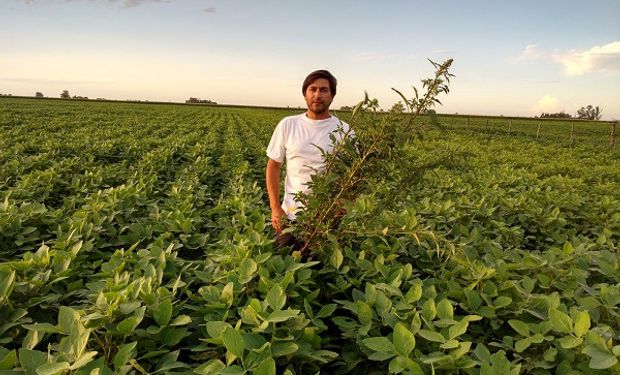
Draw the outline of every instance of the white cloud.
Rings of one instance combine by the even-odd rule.
[[[539,46],[536,44],[530,44],[525,47],[525,48],[520,54],[518,59],[521,60],[536,60],[541,58],[544,56],[544,52],[540,50]]]
[[[547,94],[537,101],[536,107],[536,111],[539,112],[555,112],[558,110],[559,104],[559,100],[555,97]]]
[[[575,76],[582,75],[591,71],[597,71],[620,72],[620,41],[616,41],[602,46],[595,46],[586,51],[573,50],[566,52],[554,52],[550,57],[557,63],[564,65],[566,75],[571,76]]]
[[[616,41],[602,46],[595,46],[585,51],[580,51],[575,49],[567,51],[556,50],[552,52],[546,51],[537,44],[529,44],[522,50],[517,59],[519,61],[548,60],[563,65],[566,76],[576,76],[595,71],[620,72],[620,41]]]

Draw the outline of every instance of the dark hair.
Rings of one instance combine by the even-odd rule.
[[[316,70],[308,75],[303,82],[302,87],[302,94],[305,95],[306,90],[309,85],[316,80],[321,78],[326,79],[329,83],[332,96],[336,95],[337,80],[329,71],[325,70]]]

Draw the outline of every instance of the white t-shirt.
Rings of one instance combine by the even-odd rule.
[[[294,220],[297,212],[301,207],[301,203],[294,199],[294,195],[299,192],[307,193],[309,189],[307,185],[312,175],[323,170],[325,166],[322,154],[318,147],[328,153],[332,151],[333,145],[329,134],[333,132],[337,140],[342,139],[342,134],[335,131],[341,126],[346,134],[349,130],[349,125],[332,116],[323,120],[313,120],[308,118],[305,114],[286,117],[279,122],[274,131],[266,152],[268,157],[280,163],[286,161],[286,167],[285,190],[283,198],[282,207],[289,219]]]

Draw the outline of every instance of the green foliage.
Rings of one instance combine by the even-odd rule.
[[[532,142],[532,136],[514,131],[511,139],[497,132],[471,135],[485,123],[471,121],[469,132],[449,125],[450,118],[435,117],[448,130],[435,132],[430,116],[420,114],[405,138],[399,139],[386,158],[377,158],[376,173],[360,183],[357,198],[343,201],[338,220],[313,247],[314,259],[300,259],[287,249],[274,250],[263,186],[264,150],[276,121],[288,112],[237,108],[80,102],[0,98],[0,255],[0,373],[134,374],[153,373],[241,374],[390,373],[415,374],[614,374],[619,372],[620,260],[620,161],[617,151],[602,149],[587,141],[571,150],[554,141]],[[346,122],[376,124],[389,117],[404,127],[408,115],[374,113],[371,100],[364,116]],[[357,139],[372,139],[361,127],[355,128]]]
[[[594,107],[591,105],[586,106],[588,107],[581,107],[577,112],[577,118],[591,120],[599,120],[602,116],[602,111],[599,107],[599,106]]]

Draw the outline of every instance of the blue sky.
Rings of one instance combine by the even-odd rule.
[[[333,107],[352,105],[362,99],[365,90],[386,109],[400,99],[391,91],[392,86],[406,93],[434,71],[427,58],[440,62],[450,58],[454,59],[451,90],[439,112],[531,116],[546,112],[564,111],[573,114],[582,106],[590,104],[602,107],[604,120],[620,118],[620,0],[566,1],[546,0],[528,1],[448,0],[440,2],[420,1],[345,1],[155,0],[3,0],[0,4],[0,94],[31,95],[38,91],[55,98],[66,88],[71,94],[96,98],[183,101],[192,96],[216,101],[220,103],[295,107],[304,105],[300,90],[302,80],[311,70],[327,68],[338,78],[339,84]]]

